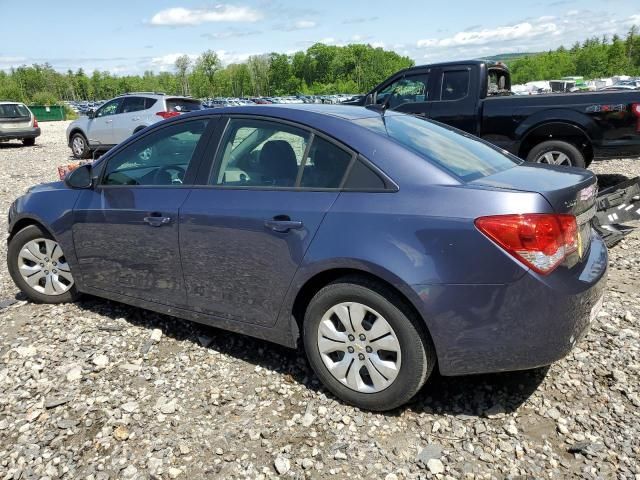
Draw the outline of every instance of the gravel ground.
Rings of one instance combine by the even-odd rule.
[[[105,479],[152,478],[384,478],[388,480],[407,478],[640,478],[640,328],[640,235],[635,233],[612,250],[609,286],[603,309],[588,334],[570,356],[546,369],[516,373],[452,378],[433,377],[412,404],[388,414],[372,414],[341,404],[319,385],[300,353],[267,343],[96,298],[85,298],[76,304],[57,306],[37,305],[22,301],[0,311],[0,479],[61,478]],[[32,184],[56,179],[56,166],[70,160],[64,137],[65,123],[43,123],[43,134],[34,148],[0,144],[0,219],[4,230],[9,203]],[[596,172],[640,175],[640,161],[622,160],[594,164]],[[12,299],[18,293],[1,261],[0,299]]]

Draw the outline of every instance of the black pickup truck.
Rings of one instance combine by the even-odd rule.
[[[510,73],[505,65],[479,61],[466,61],[414,67],[400,71],[376,87],[368,94],[349,104],[373,105],[423,116],[452,126],[482,138],[528,161],[585,167],[594,159],[629,157],[640,157],[640,91],[612,91],[585,93],[518,96],[511,93]]]

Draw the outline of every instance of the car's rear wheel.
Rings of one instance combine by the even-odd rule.
[[[409,401],[423,385],[435,365],[435,352],[430,339],[420,326],[416,318],[396,294],[383,286],[363,278],[353,277],[337,281],[321,289],[309,303],[305,316],[303,332],[305,348],[310,364],[324,385],[339,398],[362,409],[383,411],[397,407]]]
[[[73,276],[64,253],[59,243],[40,227],[31,225],[18,232],[9,242],[7,263],[11,277],[20,290],[32,300],[41,303],[62,303],[74,301],[78,295]]]
[[[26,138],[22,139],[23,146],[34,146],[35,144],[35,138]]]
[[[555,140],[549,140],[541,143],[535,146],[528,154],[526,160],[530,162],[564,166],[570,166],[586,168],[585,158],[581,151],[574,145],[565,141]]]
[[[78,159],[83,159],[90,158],[91,154],[87,140],[85,136],[81,133],[74,133],[71,138],[70,144],[73,156]]]

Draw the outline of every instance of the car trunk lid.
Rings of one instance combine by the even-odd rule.
[[[597,178],[592,172],[586,170],[574,168],[536,164],[524,164],[471,182],[469,184],[474,185],[519,191],[538,192],[550,203],[556,213],[563,214],[571,214],[576,216],[579,233],[579,245],[577,258],[570,259],[571,264],[583,258],[590,244],[591,238],[591,222],[596,212]]]

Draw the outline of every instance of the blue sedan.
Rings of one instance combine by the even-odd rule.
[[[549,364],[565,356],[583,335],[602,301],[607,267],[607,249],[590,225],[595,211],[596,177],[586,170],[527,164],[476,138],[414,116],[355,107],[319,105],[271,106],[224,108],[191,113],[156,124],[131,137],[91,165],[80,167],[60,182],[36,186],[12,204],[9,214],[8,266],[15,284],[34,302],[69,302],[86,293],[295,347],[302,344],[312,368],[327,388],[344,401],[365,409],[388,410],[410,401],[436,367],[443,376],[527,369]]]

